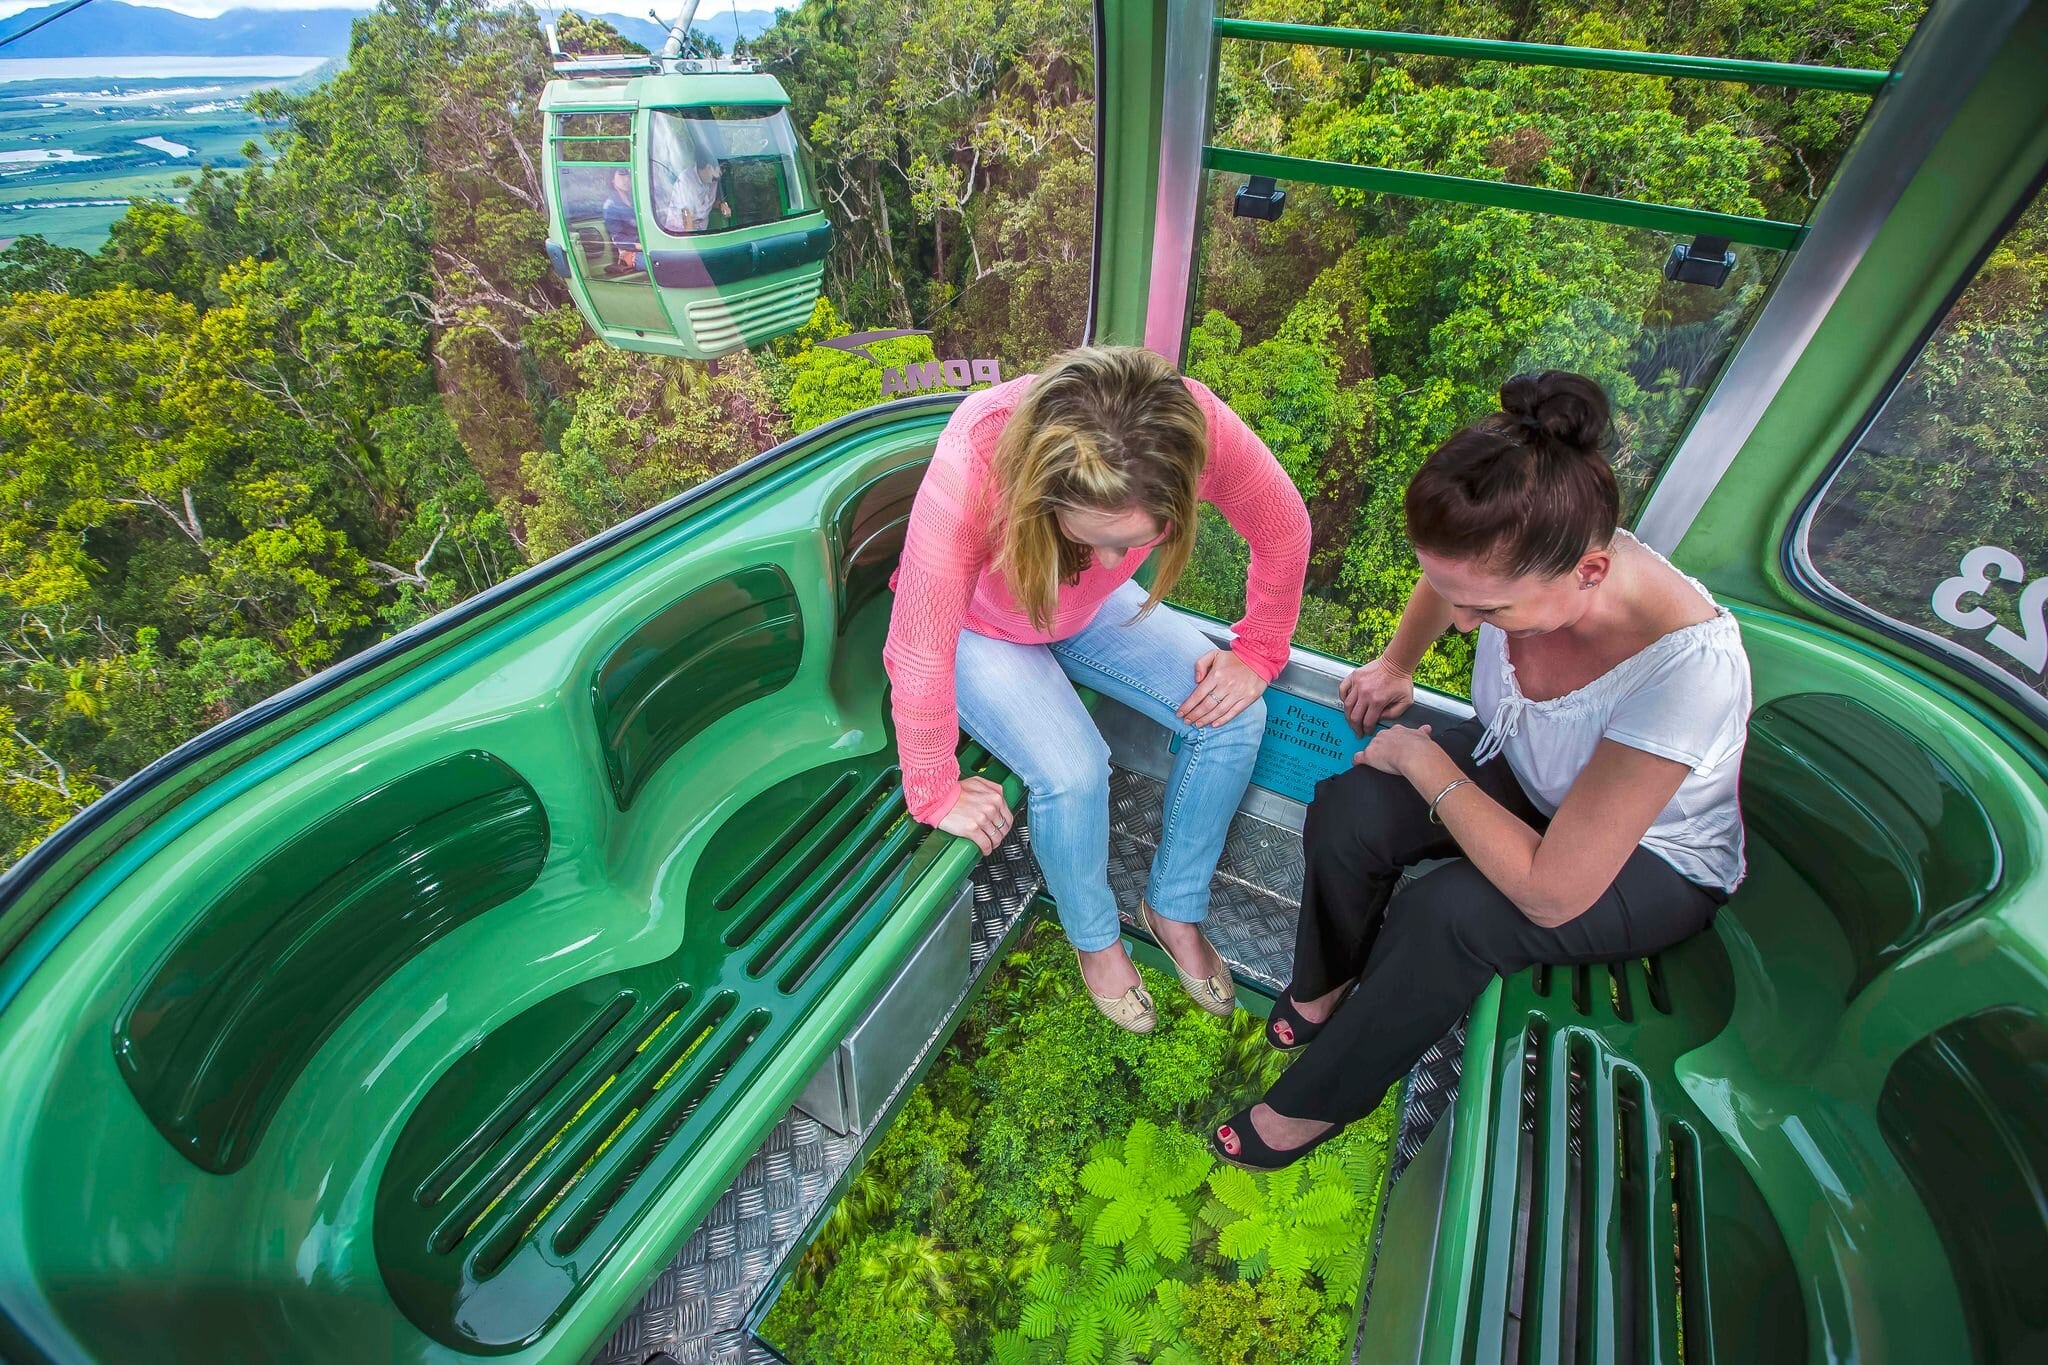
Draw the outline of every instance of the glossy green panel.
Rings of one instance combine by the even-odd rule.
[[[0,1207],[0,1355],[78,1363],[131,1359],[138,1341],[163,1365],[282,1359],[313,1365],[445,1361],[488,1354],[524,1365],[586,1362],[951,898],[976,857],[972,844],[922,831],[862,808],[848,836],[865,854],[821,859],[747,937],[737,929],[817,846],[789,846],[744,887],[700,864],[748,870],[797,819],[777,803],[830,792],[851,766],[879,777],[891,751],[881,649],[889,604],[878,594],[834,633],[844,566],[833,538],[842,511],[879,476],[923,462],[953,402],[910,399],[889,415],[850,418],[547,566],[246,718],[166,780],[111,794],[21,880],[0,973]],[[118,1017],[183,941],[210,888],[232,886],[346,801],[463,750],[490,752],[527,780],[548,820],[548,859],[520,894],[402,962],[314,1048],[239,1169],[206,1174],[171,1145],[130,1093],[109,1044]],[[629,810],[619,809],[590,707],[592,681],[625,640],[695,590],[770,564],[786,575],[809,630],[791,682],[723,715],[650,773]],[[502,1172],[504,1153],[552,1118],[541,1160]],[[820,812],[814,832],[845,823],[837,805]]]
[[[535,1005],[480,1040],[436,1082],[405,1123],[379,1185],[375,1229],[378,1264],[393,1299],[418,1328],[451,1347],[484,1354],[512,1350],[534,1341],[594,1276],[684,1159],[716,1129],[790,1036],[806,1005],[830,988],[952,840],[912,821],[903,805],[899,775],[888,749],[814,768],[778,782],[732,815],[710,843],[688,885],[683,942],[666,958],[585,980]],[[977,749],[965,755],[969,768],[1002,777]]]
[[[1468,1360],[1639,1362],[1674,1365],[1682,1332],[1692,1361],[1717,1358],[1702,1346],[1718,1339],[1724,1361],[1804,1361],[1807,1332],[1787,1244],[1754,1180],[1709,1126],[1679,1080],[1677,1062],[1726,1028],[1734,1005],[1733,968],[1724,944],[1711,933],[1651,958],[1584,967],[1533,969],[1501,983],[1498,1041],[1488,1064],[1502,1078],[1491,1164],[1479,1176],[1485,1188],[1484,1234],[1475,1243],[1477,1295]]]
[[[1984,808],[1954,769],[1896,724],[1854,700],[1822,693],[1781,698],[1756,712],[1744,764],[1742,798],[1747,827],[1783,854],[1839,920],[1856,960],[1850,992],[1862,989],[1883,966],[1978,905],[1999,883],[2002,856]]]
[[[506,764],[484,752],[451,755],[361,795],[262,859],[189,917],[183,935],[117,1016],[112,1045],[120,1073],[151,1122],[186,1157],[204,1170],[226,1174],[244,1165],[297,1076],[333,1029],[398,968],[455,928],[526,890],[540,873],[548,848],[548,821],[532,788]]]
[[[1886,1140],[1922,1198],[1945,1247],[1970,1330],[1970,1359],[1978,1365],[2019,1365],[2048,1357],[2048,1149],[2048,1023],[2036,1009],[2008,1006],[1982,1011],[1948,1024],[1901,1056],[1887,1078],[1878,1113]]]
[[[838,625],[840,632],[861,608],[885,591],[902,549],[912,504],[923,477],[922,465],[885,472],[850,495],[837,516],[834,529],[840,572],[840,605]]]
[[[779,567],[757,565],[692,590],[647,620],[602,661],[590,692],[617,809],[626,811],[655,770],[697,735],[728,713],[786,686],[795,675],[803,649],[803,621],[792,583]]]

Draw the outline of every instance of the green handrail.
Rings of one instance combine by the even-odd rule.
[[[1892,78],[1889,70],[1848,69],[1737,59],[1588,48],[1488,39],[1340,28],[1224,18],[1214,22],[1218,37],[1545,66],[1578,68],[1874,95]]]
[[[1210,145],[1204,148],[1204,166],[1212,170],[1360,190],[1548,214],[1686,236],[1712,234],[1754,246],[1783,251],[1795,249],[1806,230],[1797,224],[1502,182],[1280,155]]]

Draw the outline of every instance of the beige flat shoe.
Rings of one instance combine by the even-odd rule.
[[[1219,963],[1219,969],[1213,975],[1197,976],[1184,969],[1166,946],[1164,938],[1157,931],[1149,906],[1141,899],[1139,909],[1140,924],[1168,957],[1182,986],[1201,1009],[1217,1017],[1229,1017],[1236,1008],[1234,980],[1227,964]]]
[[[1088,994],[1100,1013],[1119,1027],[1135,1034],[1149,1034],[1156,1028],[1157,1018],[1155,1003],[1141,982],[1117,997],[1105,997],[1088,990]],[[1079,967],[1079,951],[1077,950],[1077,971]],[[1084,991],[1088,987],[1084,978]]]

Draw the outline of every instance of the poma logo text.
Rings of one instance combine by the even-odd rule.
[[[994,359],[952,359],[884,368],[880,393],[883,397],[924,392],[943,387],[958,389],[982,382],[1000,383],[999,363]]]
[[[940,360],[882,367],[880,394],[882,398],[933,391],[942,388],[963,389],[982,382],[1001,383],[999,360],[991,358]],[[858,355],[880,366],[881,362],[865,349],[865,343],[908,336],[928,336],[929,332],[917,328],[867,332],[826,340],[818,343]]]

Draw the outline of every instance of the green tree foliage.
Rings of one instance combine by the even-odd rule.
[[[0,295],[19,293],[60,293],[69,291],[71,281],[93,259],[87,253],[72,248],[56,246],[40,235],[28,234],[16,238],[0,255]]]
[[[1253,1281],[1209,1279],[1173,1286],[1175,1338],[1188,1359],[1208,1365],[1311,1365],[1349,1359],[1351,1317],[1302,1280],[1269,1276]]]
[[[1093,200],[1090,14],[1081,0],[835,0],[787,9],[751,48],[792,95],[792,116],[817,153],[820,187],[837,232],[827,288],[842,314],[868,327],[933,327],[950,355],[999,356],[1013,373],[1079,341],[1091,255]]]
[[[562,11],[556,22],[556,40],[562,53],[571,56],[606,56],[624,54],[645,54],[649,51],[644,45],[624,37],[612,23],[600,18],[588,18],[571,11]]]
[[[794,1348],[810,1359],[854,1363],[932,1362],[937,1365],[958,1359],[953,1334],[941,1317],[930,1275],[927,1248],[920,1239],[877,1234],[853,1245],[824,1279],[813,1308],[795,1327]]]
[[[781,439],[788,432],[759,367],[744,352],[721,362],[715,375],[700,365],[621,352],[592,341],[574,352],[570,362],[580,387],[575,413],[556,448],[529,452],[520,463],[524,500],[508,502],[506,509],[531,560],[547,558],[740,462]]]
[[[1081,1245],[1063,1244],[1030,1277],[1018,1327],[995,1334],[994,1351],[998,1365],[1035,1365],[1039,1362],[1063,1362],[1067,1365],[1106,1365],[1146,1358],[1159,1342],[1164,1323],[1155,1294],[1163,1282],[1158,1262],[1090,1240]]]
[[[1101,1144],[1078,1176],[1089,1197],[1078,1205],[1088,1241],[1122,1248],[1128,1261],[1185,1260],[1192,1242],[1195,1196],[1216,1161],[1202,1140],[1184,1131],[1164,1130],[1141,1116],[1121,1140]]]
[[[874,1304],[891,1350],[911,1310],[950,1326],[958,1360],[1149,1360],[1158,1365],[1201,1365],[1212,1358],[1197,1342],[1235,1342],[1280,1305],[1300,1318],[1274,1330],[1274,1340],[1294,1343],[1285,1359],[1333,1365],[1348,1358],[1351,1312],[1361,1283],[1339,1267],[1363,1264],[1394,1120],[1392,1102],[1329,1148],[1352,1196],[1347,1229],[1357,1257],[1333,1255],[1286,1291],[1262,1288],[1242,1298],[1207,1294],[1202,1286],[1237,1280],[1240,1267],[1218,1249],[1217,1224],[1242,1218],[1235,1212],[1199,1217],[1215,1167],[1201,1135],[1211,1122],[1260,1095],[1287,1061],[1264,1044],[1259,1020],[1245,1013],[1223,1022],[1189,1006],[1162,1011],[1159,1031],[1144,1040],[1106,1026],[1084,998],[1065,939],[1041,924],[1001,964],[927,1079],[916,1089],[805,1255],[765,1323],[764,1336],[800,1365],[880,1363],[858,1324],[840,1325],[828,1342],[819,1324]],[[1174,999],[1173,986],[1140,967],[1162,1001]]]
[[[1213,1197],[1202,1209],[1204,1220],[1217,1228],[1219,1251],[1236,1262],[1247,1279],[1270,1273],[1281,1279],[1299,1279],[1313,1270],[1326,1285],[1356,1280],[1363,1267],[1363,1251],[1350,1229],[1360,1196],[1338,1150],[1328,1145],[1303,1162],[1269,1174],[1254,1174],[1232,1166],[1219,1166],[1207,1180]]]
[[[262,94],[250,106],[270,127],[244,168],[201,167],[180,202],[136,201],[94,256],[25,237],[0,254],[0,307],[24,345],[0,421],[0,474],[17,496],[0,556],[16,673],[38,681],[12,700],[14,811],[0,842],[23,849],[121,777],[231,709],[503,579],[788,437],[878,401],[884,368],[947,356],[998,356],[1013,373],[1078,338],[1092,251],[1092,80],[1085,8],[1070,0],[957,7],[942,17],[870,0],[841,14],[820,3],[787,15],[763,54],[784,67],[806,130],[826,115],[819,155],[839,213],[829,295],[811,326],[769,350],[705,366],[609,353],[594,347],[546,260],[539,96],[551,70],[535,10],[471,0],[384,0],[355,25],[347,63],[325,81]],[[904,321],[938,333],[875,342],[862,357],[815,342]],[[566,45],[629,49],[603,21],[564,17]],[[205,706],[110,705],[119,678],[139,700],[206,690]]]
[[[883,385],[886,370],[935,360],[931,338],[917,335],[881,339],[861,344],[860,352],[819,344],[845,337],[853,332],[827,297],[820,297],[808,322],[790,336],[778,339],[764,355],[761,363],[776,401],[788,415],[791,432],[798,434],[884,401]]]

